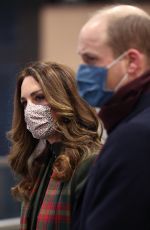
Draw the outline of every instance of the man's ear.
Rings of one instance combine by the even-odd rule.
[[[144,55],[139,51],[136,49],[129,49],[127,52],[127,58],[128,62],[127,67],[127,72],[130,79],[132,79],[130,78],[134,79],[140,76],[140,75],[143,70],[142,68],[143,68]]]

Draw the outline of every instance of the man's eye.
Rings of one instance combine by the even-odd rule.
[[[93,64],[96,60],[96,58],[91,56],[86,57],[84,58],[84,62],[88,64]]]

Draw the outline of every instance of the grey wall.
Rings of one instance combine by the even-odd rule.
[[[32,61],[37,60],[38,56],[38,25],[37,27],[38,19],[37,21],[38,9],[35,7],[33,8],[15,5],[11,4],[0,7],[0,158],[8,155],[9,147],[10,143],[6,140],[6,132],[10,129],[11,125],[13,104],[13,99],[16,80],[16,77],[21,68],[28,62]],[[20,214],[20,204],[13,199],[10,192],[10,188],[15,184],[14,176],[13,176],[11,171],[7,164],[4,165],[0,163],[0,203],[1,207],[0,212],[0,220],[2,219],[16,217]]]

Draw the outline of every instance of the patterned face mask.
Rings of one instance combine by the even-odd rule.
[[[46,105],[42,105],[28,104],[24,112],[25,120],[27,127],[27,129],[31,132],[33,137],[37,139],[45,139],[54,134],[54,133],[56,129],[56,123],[53,118],[50,107]]]

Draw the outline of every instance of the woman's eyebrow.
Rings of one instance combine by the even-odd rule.
[[[41,88],[40,90],[37,90],[31,93],[30,95],[33,96],[38,93],[43,91],[41,90]]]

